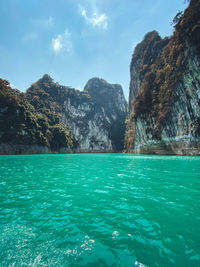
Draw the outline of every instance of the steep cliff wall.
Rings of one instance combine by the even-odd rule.
[[[162,41],[157,50],[154,49],[154,44],[159,40],[155,32],[148,34],[153,40],[149,43],[147,38],[140,44],[136,47],[131,64],[131,77],[129,103],[130,107],[126,137],[126,145],[127,151],[139,153],[174,154],[200,155],[200,19],[199,15],[200,5],[200,0],[196,1],[192,0],[189,6],[179,20],[175,28],[174,34],[169,41],[166,39]],[[151,52],[144,64],[140,58],[144,58],[144,54],[149,54],[149,50]],[[137,64],[138,61],[144,65]]]
[[[126,111],[127,104],[122,89],[120,85],[113,85],[108,83],[102,79],[94,78],[89,80],[85,87],[83,92],[79,94],[88,96],[80,101],[80,98],[73,98],[68,97],[64,102],[64,109],[62,115],[63,122],[69,126],[77,142],[77,151],[84,152],[113,152],[122,151],[124,140]]]
[[[143,41],[139,44],[136,47],[134,53],[132,57],[130,68],[130,77],[129,98],[129,113],[133,112],[132,111],[133,101],[134,101],[141,86],[141,84],[145,76],[149,71],[150,70],[150,66],[155,63],[158,57],[162,54],[164,47],[168,44],[169,40],[168,38],[162,39],[156,31],[152,31],[152,32],[146,34]]]

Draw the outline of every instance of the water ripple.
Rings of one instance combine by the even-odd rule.
[[[128,266],[200,266],[199,240],[200,214],[200,157],[183,157],[107,154],[73,154],[71,155],[44,155],[22,156],[0,156],[0,252],[1,266]]]

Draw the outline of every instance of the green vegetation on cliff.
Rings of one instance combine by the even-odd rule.
[[[66,147],[70,149],[73,147],[73,138],[68,128],[60,120],[59,107],[49,102],[42,99],[45,95],[45,92],[40,88],[38,88],[38,95],[32,98],[32,101],[28,101],[31,96],[11,88],[9,84],[6,80],[0,79],[0,123],[1,127],[0,132],[0,143],[12,145],[21,145],[25,146],[30,145],[34,146],[34,145],[47,147],[51,151],[59,151],[60,148]],[[37,106],[32,105],[33,102],[42,103],[40,108]]]
[[[189,7],[179,19],[177,24],[175,26],[175,31],[173,36],[161,55],[157,60],[155,64],[151,65],[151,59],[149,62],[150,66],[144,66],[144,68],[148,68],[148,71],[145,71],[145,77],[141,85],[139,93],[136,98],[134,105],[134,117],[142,113],[149,113],[150,115],[158,117],[159,125],[167,115],[170,110],[171,105],[176,98],[176,93],[174,90],[184,72],[188,72],[188,63],[187,65],[189,55],[185,53],[188,49],[188,46],[194,46],[197,53],[200,53],[200,19],[199,15],[200,5],[200,1],[192,0]],[[149,49],[147,45],[145,49]]]
[[[192,89],[196,93],[199,89],[199,77],[197,77],[196,70],[198,67],[195,62],[196,58],[199,58],[200,52],[200,18],[199,14],[200,8],[200,0],[191,0],[189,6],[183,14],[178,14],[175,20],[176,24],[173,36],[165,43],[163,47],[160,47],[161,42],[161,38],[154,32],[147,34],[143,42],[138,45],[135,49],[131,64],[131,72],[137,58],[139,58],[141,63],[140,68],[135,71],[139,74],[140,82],[134,99],[132,91],[136,89],[131,85],[130,91],[132,94],[129,103],[131,105],[126,136],[126,147],[129,149],[134,149],[134,142],[136,133],[138,126],[137,122],[143,120],[149,125],[145,131],[144,136],[150,136],[154,140],[162,140],[163,129],[171,128],[170,123],[172,110],[175,109],[174,104],[179,102],[180,94],[182,98],[186,97],[184,104],[187,108],[190,115],[192,126],[186,126],[191,129],[185,131],[185,135],[196,137],[200,136],[200,128],[193,125],[200,125],[200,121],[199,114],[195,114],[195,110],[191,104],[191,100]],[[160,48],[160,53],[155,53],[155,47]],[[171,130],[172,137],[176,136],[172,128]],[[132,78],[133,85],[134,83],[135,72]],[[183,107],[183,113],[182,117],[185,116]],[[191,78],[194,81],[191,83]],[[199,106],[200,102],[196,105]]]

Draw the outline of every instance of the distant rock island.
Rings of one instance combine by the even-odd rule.
[[[127,152],[151,154],[169,154],[192,155],[200,155],[200,18],[199,14],[200,8],[200,0],[191,0],[189,6],[182,15],[180,11],[175,18],[176,25],[173,37],[162,39],[155,30],[147,34],[142,42],[136,46],[132,59],[130,69],[130,73],[131,79],[130,83],[129,104],[125,145]]]
[[[123,91],[121,86],[117,84],[108,84],[104,79],[94,78],[88,81],[83,91],[77,90],[55,83],[49,75],[45,74],[40,80],[35,83],[24,93],[10,87],[10,83],[0,78],[0,154],[50,153],[89,152],[118,152],[122,151],[124,144],[125,121],[127,114],[127,103],[124,97]]]

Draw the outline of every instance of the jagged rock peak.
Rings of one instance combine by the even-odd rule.
[[[87,91],[97,102],[101,101],[99,102],[103,103],[104,99],[107,103],[108,101],[113,103],[117,101],[114,100],[118,99],[125,105],[126,105],[126,101],[124,95],[121,85],[117,84],[111,84],[104,80],[100,78],[91,78],[86,84],[84,88],[84,91]]]
[[[124,95],[121,85],[117,84],[111,84],[104,80],[99,78],[91,78],[87,83],[83,91],[87,91],[95,102],[98,105],[102,106],[106,108],[115,108],[120,110],[124,112],[126,112],[127,103],[125,98]]]
[[[157,39],[161,39],[160,35],[159,34],[156,30],[151,31],[153,32],[149,32],[145,34],[144,39],[145,40],[149,40],[157,38]]]
[[[37,83],[52,83],[53,81],[53,79],[49,76],[51,75],[45,74],[44,74],[42,78],[37,81]]]
[[[103,88],[107,88],[107,90],[112,89],[110,88],[120,91],[122,91],[122,89],[121,85],[117,84],[111,84],[106,81],[103,79],[96,77],[92,78],[86,83],[86,84],[84,88],[84,90],[88,91],[90,93],[93,91],[99,90],[98,91],[105,89]]]
[[[103,85],[107,85],[108,84],[104,79],[96,77],[89,79],[84,88],[84,90],[88,90],[87,91],[91,89],[92,88],[99,88],[97,89],[102,88],[99,86]]]
[[[41,78],[32,84],[33,85],[40,85],[38,86],[46,85],[50,85],[54,83],[54,81],[51,77],[50,75],[46,74],[45,74],[41,77],[43,78]]]
[[[84,88],[84,90],[87,90],[88,86],[90,88],[92,85],[93,87],[98,85],[101,84],[108,84],[104,79],[96,77],[92,77],[94,78],[89,79]]]
[[[154,55],[157,50],[161,51],[160,50],[160,47],[167,44],[168,40],[168,38],[167,37],[163,39],[160,36],[157,31],[151,31],[153,32],[148,32],[144,37],[143,41],[136,46],[133,54],[132,59],[131,66],[139,55],[140,59],[142,55],[143,57],[143,63],[144,65],[147,60],[149,63],[149,56],[150,58],[153,53]]]

